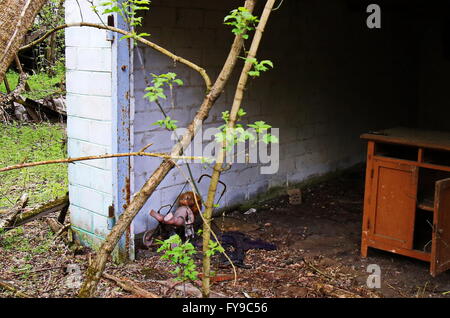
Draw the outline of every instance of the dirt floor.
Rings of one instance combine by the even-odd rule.
[[[295,206],[289,204],[288,196],[282,196],[267,202],[254,213],[246,215],[238,212],[231,213],[225,219],[216,218],[217,225],[225,230],[239,230],[254,238],[259,238],[276,244],[278,249],[274,251],[252,250],[247,252],[245,262],[250,269],[237,268],[237,282],[227,281],[214,283],[212,289],[217,296],[234,297],[450,297],[450,271],[434,278],[429,275],[429,264],[409,258],[373,249],[369,249],[369,257],[365,260],[359,255],[363,198],[363,169],[358,169],[322,183],[303,189],[303,204]],[[61,242],[50,237],[45,221],[37,220],[23,227],[22,238],[29,241],[28,248],[5,248],[0,245],[0,279],[10,281],[22,291],[35,297],[73,297],[76,293],[73,276],[68,274],[67,267],[72,268],[75,263],[83,273],[91,254],[73,256]],[[155,250],[139,252],[137,261],[120,266],[110,263],[105,271],[118,277],[130,279],[143,288],[163,297],[183,297],[183,292],[161,284],[174,277],[167,271],[171,268]],[[113,282],[103,279],[99,287],[97,297],[137,297],[124,291]],[[370,264],[378,264],[381,269],[381,289],[368,289],[366,282],[369,274],[366,267]],[[216,268],[218,274],[233,274],[229,268]],[[15,294],[0,290],[0,297],[11,297]],[[44,243],[47,248],[30,253]]]

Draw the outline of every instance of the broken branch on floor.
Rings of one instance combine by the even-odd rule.
[[[9,282],[0,279],[0,288],[7,290],[13,293],[15,297],[16,296],[22,298],[32,298],[32,297],[22,292],[17,288]]]
[[[69,225],[64,225],[60,223],[55,219],[51,218],[46,218],[45,220],[48,225],[52,231],[55,235],[55,239],[57,239],[59,235],[61,235],[63,241],[68,247],[72,252],[76,253],[76,252],[84,250],[84,248],[77,243],[73,238],[70,227],[70,223]],[[65,231],[66,231],[68,232],[66,236],[60,234],[62,233]]]
[[[310,262],[303,258],[303,262],[311,269],[318,274],[328,279],[333,281],[334,279],[334,278],[326,274],[321,271]]]
[[[15,101],[20,98],[20,94],[25,91],[26,83],[28,76],[26,73],[23,73],[19,75],[19,82],[15,89],[8,94],[7,94],[0,96],[0,105],[6,105],[11,103]]]
[[[44,268],[34,270],[30,271],[28,271],[28,274],[33,274],[48,271],[59,269],[65,268],[67,266],[65,265],[61,266],[59,266]],[[14,274],[15,275],[22,275],[21,271],[19,268],[19,272]],[[27,269],[23,269],[22,271],[26,270]]]
[[[28,201],[28,193],[27,195],[26,193],[21,196],[17,202],[9,211],[5,213],[5,215],[0,221],[0,229],[5,230],[6,230],[14,225],[17,215],[24,209]]]
[[[195,286],[191,283],[187,283],[183,284],[182,282],[171,280],[152,280],[151,282],[161,285],[168,288],[168,292],[173,289],[181,292],[185,292],[187,295],[199,298],[202,297],[202,293],[199,288]],[[211,292],[211,297],[216,298],[222,298],[226,297],[223,294],[215,292]]]
[[[15,101],[25,107],[25,108],[34,121],[38,121],[42,120],[38,114],[42,113],[46,116],[50,118],[57,118],[61,115],[63,119],[67,117],[67,112],[60,107],[58,107],[53,103],[51,99],[46,99],[38,101],[28,98],[24,98],[18,95]]]
[[[330,284],[316,283],[315,284],[314,289],[327,296],[329,296],[339,298],[362,298],[361,296],[349,291],[334,286]]]
[[[17,213],[7,226],[3,227],[6,231],[22,225],[49,214],[55,212],[59,211],[65,208],[69,203],[69,198],[68,193],[66,196],[52,200],[27,211],[21,213]],[[2,228],[1,225],[0,223],[0,228]],[[23,211],[21,209],[19,212]]]
[[[140,287],[134,282],[129,279],[116,277],[112,275],[105,273],[103,273],[103,277],[114,282],[120,287],[126,291],[130,292],[135,295],[144,298],[161,298],[161,297]]]

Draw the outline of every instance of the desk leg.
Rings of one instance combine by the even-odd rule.
[[[373,163],[373,158],[375,151],[375,144],[372,140],[368,142],[367,160],[366,164],[365,189],[364,206],[362,227],[361,246],[361,256],[365,258],[367,255],[368,248],[367,241],[367,237],[369,229],[368,223],[369,219],[369,202],[371,194],[372,177]]]

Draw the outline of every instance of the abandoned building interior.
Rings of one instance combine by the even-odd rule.
[[[366,160],[368,141],[360,138],[361,134],[402,127],[418,130],[450,132],[448,102],[450,95],[446,79],[450,73],[450,5],[432,4],[422,1],[379,1],[382,8],[382,29],[369,29],[366,24],[366,6],[355,0],[285,0],[280,9],[274,13],[265,31],[258,58],[272,60],[274,67],[260,78],[251,80],[242,105],[248,115],[242,122],[247,123],[263,120],[280,129],[279,168],[277,174],[265,175],[259,173],[259,164],[235,164],[220,179],[228,186],[220,208],[226,208],[263,195],[271,188],[292,186],[314,176],[347,168]],[[240,5],[242,1],[176,0],[154,0],[150,11],[145,14],[141,32],[150,33],[152,41],[204,67],[212,78],[216,77],[224,62],[232,40],[232,33],[223,23],[223,17],[231,10]],[[139,44],[131,49],[130,95],[129,112],[130,149],[137,151],[151,142],[153,152],[165,152],[171,150],[170,132],[150,124],[163,118],[157,106],[143,97],[152,73],[175,72],[184,82],[184,86],[174,89],[174,105],[168,100],[162,106],[170,117],[178,121],[178,127],[186,127],[194,116],[202,100],[205,90],[203,80],[197,73],[149,48]],[[87,202],[81,202],[80,193],[92,186],[74,176],[71,180],[72,225],[81,232],[100,238],[105,236],[107,212],[99,212]],[[136,218],[133,225],[135,235],[150,229],[156,224],[147,212],[173,202],[185,183],[184,178],[175,168],[158,188]],[[93,72],[68,65],[68,131],[72,154],[79,154],[78,146],[89,141],[89,137],[80,137],[80,133],[70,128],[79,121],[90,119],[72,112],[71,103],[75,103],[74,96],[83,95],[70,81],[81,73]],[[143,156],[130,159],[129,170],[131,193],[137,192],[160,162]],[[221,126],[221,112],[230,108],[239,74],[239,64],[229,83],[204,124],[204,128]],[[418,168],[420,193],[434,192],[436,181],[450,177],[450,170],[437,172],[432,169]],[[398,159],[417,160],[417,150],[407,146],[396,147],[388,143],[377,148]],[[450,166],[449,154],[442,151],[431,151],[424,154],[435,158],[441,166]],[[112,168],[79,164],[70,168],[73,176],[83,169],[107,171]],[[106,211],[114,196],[110,190],[95,189],[105,195],[100,211]],[[211,169],[199,164],[192,164],[194,178],[211,173]],[[431,222],[434,214],[421,211],[417,216],[417,224]],[[67,35],[69,51],[85,45],[71,42],[72,32]],[[200,193],[206,196],[208,181],[199,184]],[[110,149],[109,140],[96,142]],[[103,214],[102,222],[95,222]],[[122,81],[110,84],[120,86]],[[108,125],[115,124],[113,118]]]

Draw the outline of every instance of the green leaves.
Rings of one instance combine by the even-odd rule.
[[[165,128],[172,131],[173,130],[177,129],[177,125],[175,124],[179,121],[175,120],[172,120],[170,116],[167,116],[166,118],[162,120],[158,120],[158,121],[152,124],[153,125],[157,125],[161,127]]]
[[[241,107],[238,111],[237,116],[237,121],[240,121],[242,117],[243,117],[247,114]],[[229,119],[230,115],[229,111],[225,111],[223,112],[222,113],[222,119],[228,124]]]
[[[254,30],[254,26],[259,22],[259,19],[251,14],[245,7],[240,7],[231,11],[229,15],[224,18],[224,24],[233,26],[232,32],[236,35],[242,35],[243,39],[248,39],[249,36],[245,32]]]
[[[264,133],[269,129],[273,127],[263,121],[258,121],[253,124],[251,124],[247,125],[251,128],[255,129],[256,132],[258,136],[260,136],[259,140],[265,143],[265,144],[274,143],[278,143],[279,139],[275,136],[268,133]]]
[[[198,275],[199,273],[193,257],[197,252],[192,244],[188,241],[183,243],[181,239],[177,234],[164,241],[156,240],[156,243],[161,245],[156,252],[164,252],[160,259],[169,261],[172,264],[177,266],[171,273],[177,276],[176,280],[183,282],[190,281],[198,279]],[[208,246],[209,248],[206,254],[211,257],[217,253],[223,253],[224,250],[217,242],[210,240]],[[197,234],[201,236],[202,230],[198,230]]]
[[[62,144],[65,128],[61,125],[45,123],[29,125],[23,125],[16,123],[9,124],[0,124],[0,167],[21,163],[39,161],[58,159],[67,157],[67,152]],[[29,169],[22,169],[5,172],[1,174],[0,195],[0,206],[9,207],[12,203],[13,198],[19,197],[26,192],[30,194],[30,206],[37,204],[46,202],[58,196],[64,196],[67,191],[68,178],[66,165],[44,165]]]
[[[255,131],[259,134],[264,132],[271,128],[271,125],[267,124],[263,121],[258,121],[253,124],[249,124],[248,127],[255,129]]]
[[[172,87],[174,83],[180,86],[184,84],[182,80],[180,79],[176,79],[177,75],[177,74],[172,72],[168,72],[168,73],[161,74],[159,75],[151,74],[153,78],[152,83],[153,83],[155,87],[162,87],[165,85],[169,85],[167,86]]]
[[[155,102],[161,99],[168,99],[164,92],[164,88],[167,86],[171,91],[174,84],[181,86],[184,84],[182,80],[176,78],[178,74],[171,72],[159,75],[151,74],[153,78],[151,82],[153,85],[144,89],[149,93],[144,94],[144,98],[148,98],[150,102]]]
[[[149,10],[150,0],[130,0],[122,2],[118,0],[114,0],[110,1],[102,2],[99,6],[104,7],[103,14],[114,13],[118,13],[125,21],[130,27],[135,27],[142,26],[142,17],[137,17],[138,11],[145,11]],[[139,37],[144,36],[145,32],[140,34],[134,34],[134,36],[129,36],[123,37],[120,39],[135,37]],[[94,11],[97,11],[98,6],[93,5],[92,7]]]
[[[134,31],[129,32],[132,34],[128,35],[123,35],[120,39],[120,40],[125,39],[126,39],[130,38],[136,40],[143,37],[147,36],[151,36],[150,35],[149,33],[140,33],[138,34]]]
[[[223,246],[222,248],[217,242],[210,240],[209,243],[209,248],[206,252],[206,256],[207,255],[210,257],[216,254],[217,252],[222,253],[224,252]]]
[[[167,99],[167,97],[164,93],[164,89],[163,88],[151,86],[144,89],[149,93],[147,93],[143,96],[147,98],[148,98],[150,102],[154,102],[159,100],[160,98],[163,99]]]
[[[113,13],[117,12],[117,13],[121,12],[121,7],[120,9],[119,5],[117,1],[110,1],[106,2],[100,3],[100,6],[109,7],[109,8],[104,9],[103,14]]]
[[[223,144],[223,149],[228,151],[235,145],[239,143],[243,143],[248,140],[252,142],[256,142],[260,141],[266,144],[273,143],[278,143],[279,141],[277,137],[267,132],[272,126],[263,121],[258,121],[252,124],[248,124],[247,127],[253,129],[254,133],[248,130],[244,129],[243,125],[239,124],[235,124],[235,127],[233,128],[228,127],[230,115],[229,111],[223,111],[222,114],[222,119],[224,120],[225,124],[219,127],[220,132],[215,135],[215,141],[218,143]],[[237,117],[237,121],[241,120],[247,113],[241,108],[238,112]]]
[[[159,240],[155,241],[162,246],[156,251],[165,253],[161,257],[162,260],[168,260],[172,264],[178,266],[170,273],[177,275],[176,280],[184,282],[186,281],[198,279],[198,275],[199,273],[196,269],[196,265],[192,256],[197,253],[194,246],[188,241],[183,243],[181,239],[178,235],[173,235],[168,239],[164,241]]]
[[[270,134],[265,134],[264,136],[263,134],[262,141],[267,144],[272,143],[278,143],[279,141],[278,137],[275,136]]]
[[[151,82],[154,85],[145,88],[146,93],[143,98],[147,98],[151,102],[157,102],[161,99],[167,99],[164,89],[167,87],[172,90],[174,85],[182,86],[184,84],[182,80],[176,78],[178,74],[171,72],[159,75],[151,74],[153,78]],[[177,127],[176,123],[179,121],[171,119],[168,115],[165,119],[159,120],[151,125],[157,125],[161,127],[166,128],[169,130],[175,130]]]
[[[253,64],[253,69],[247,73],[251,76],[254,77],[258,77],[262,74],[260,73],[269,70],[269,67],[273,69],[274,65],[273,62],[269,60],[264,60],[260,62],[255,58],[243,58],[248,62],[249,62]]]

